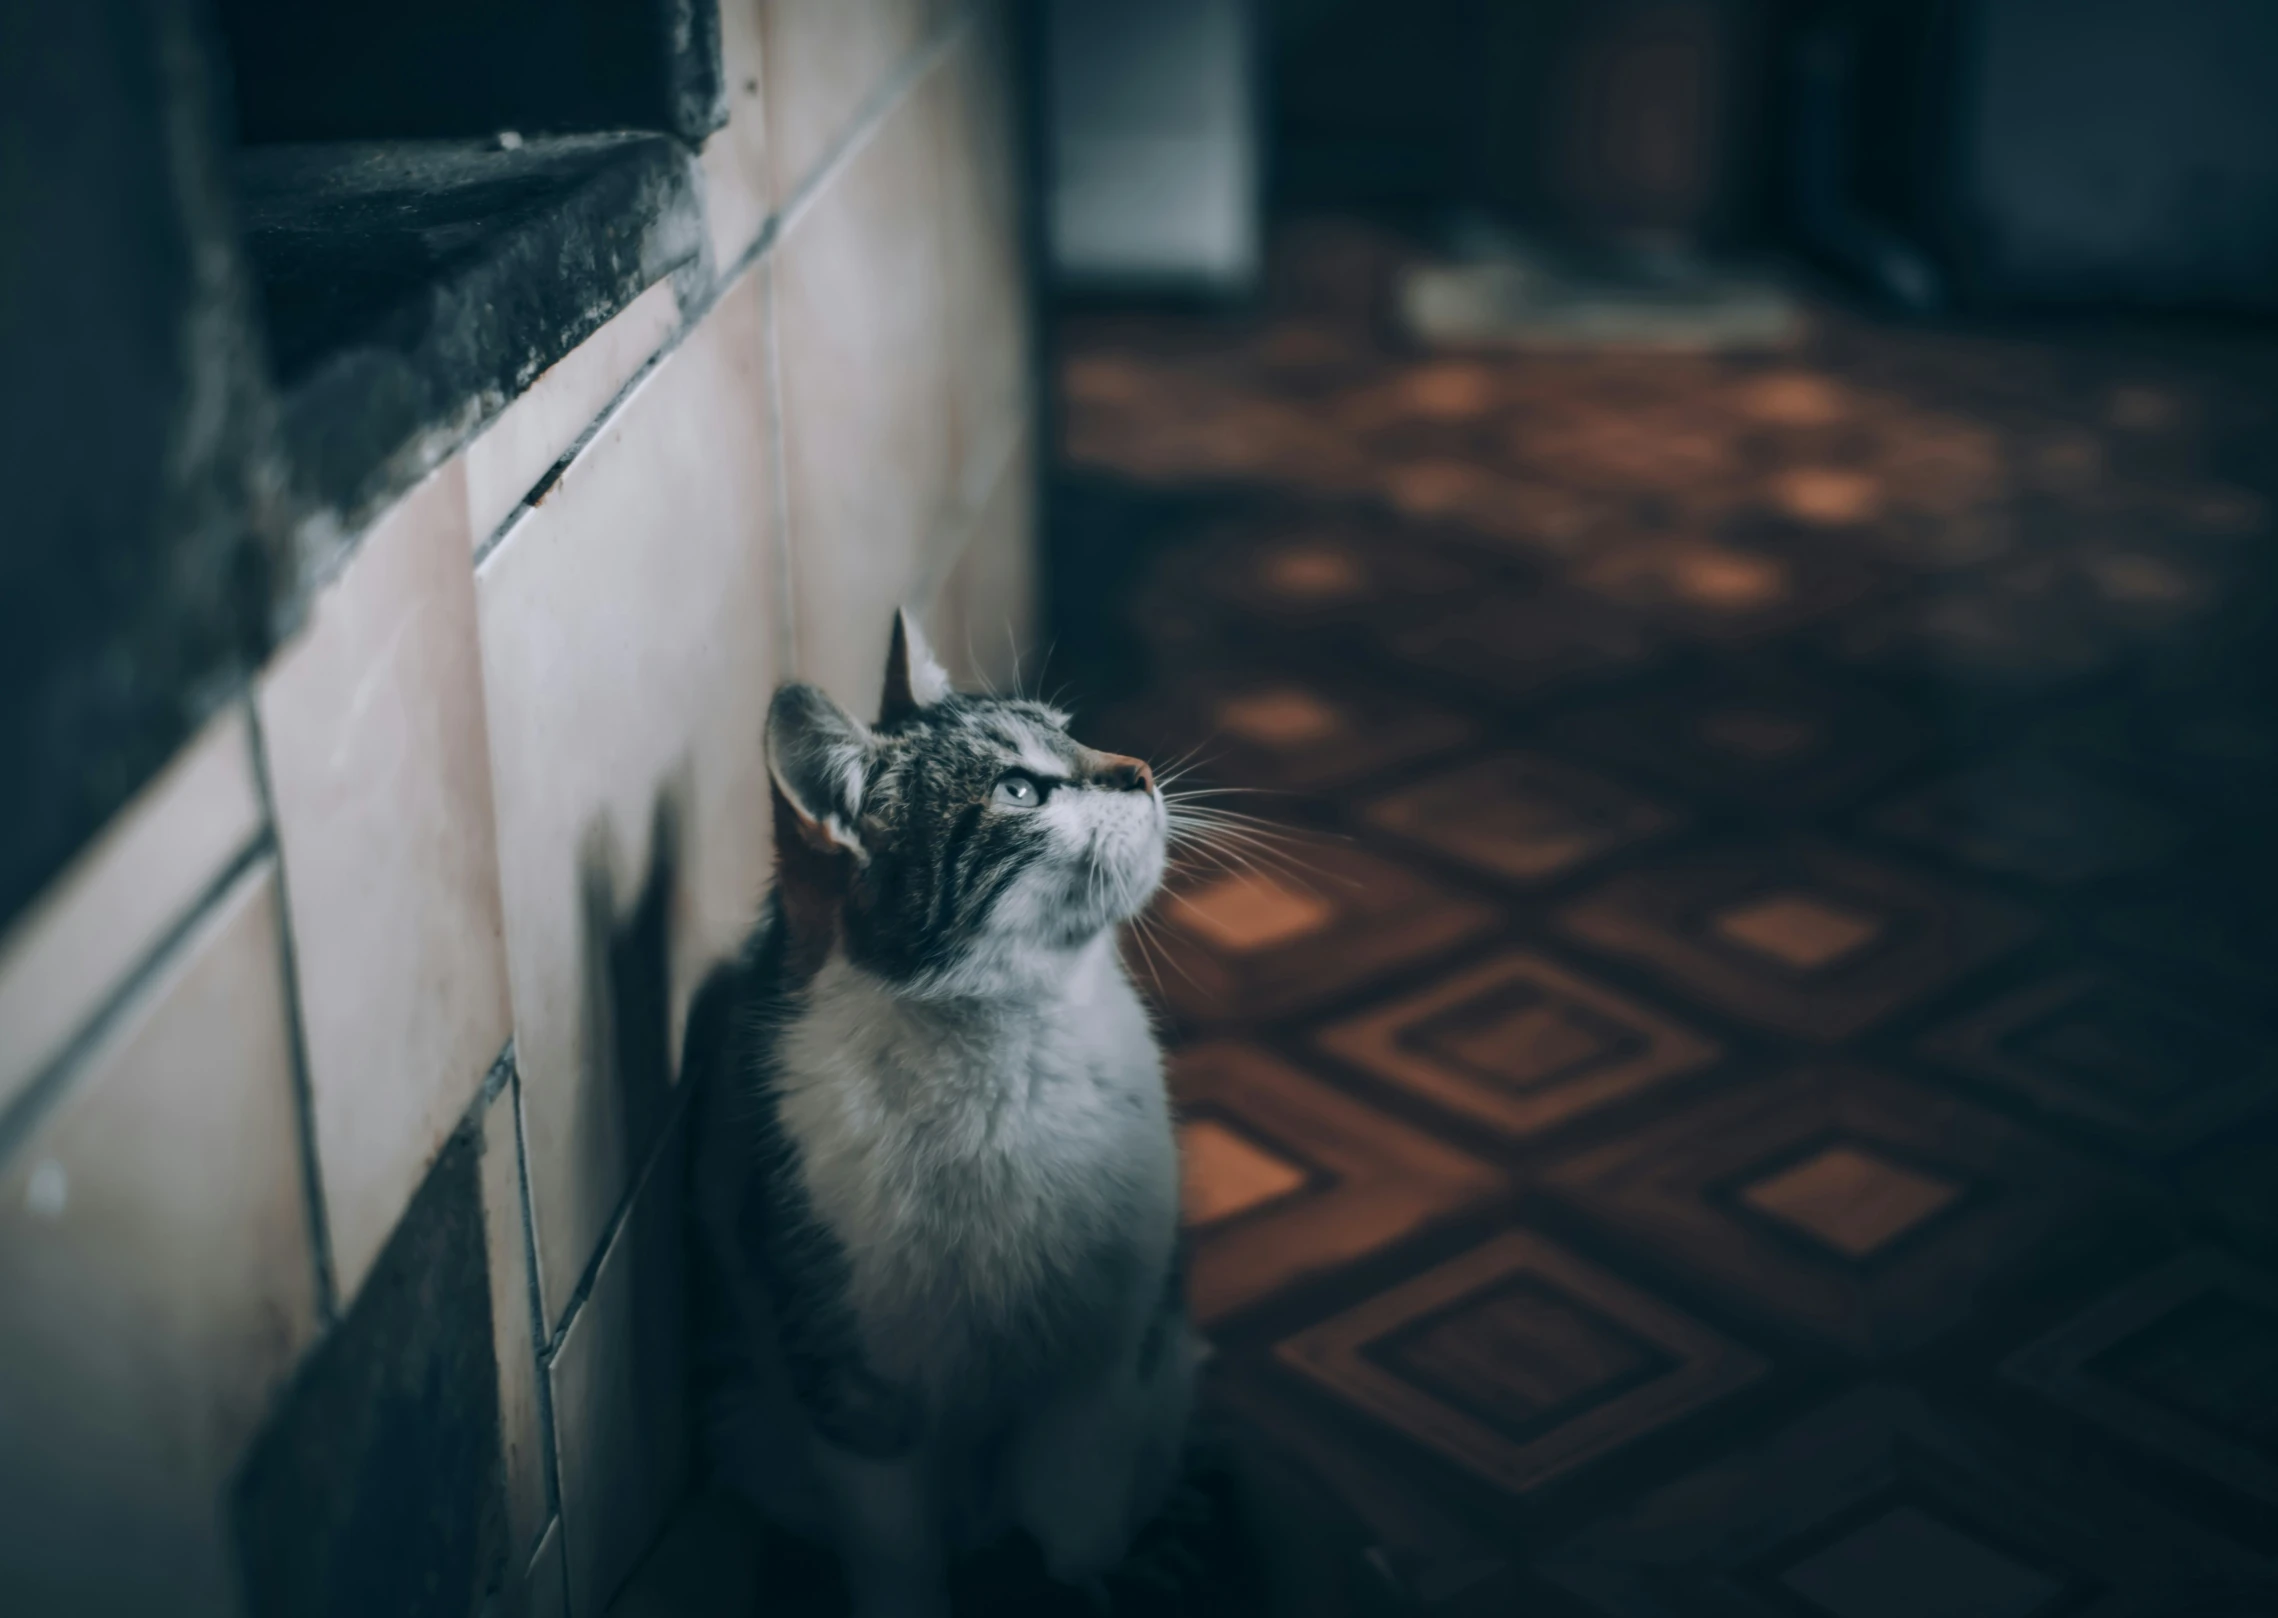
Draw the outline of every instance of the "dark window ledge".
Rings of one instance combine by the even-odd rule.
[[[661,134],[538,136],[507,150],[497,140],[353,142],[243,148],[235,163],[246,256],[263,315],[280,398],[280,435],[297,494],[323,528],[351,532],[652,283],[699,260],[705,233],[688,150]]]

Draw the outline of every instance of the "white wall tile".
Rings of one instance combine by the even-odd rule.
[[[1018,160],[1010,47],[999,5],[983,4],[958,35],[928,87],[941,128],[937,144],[941,168],[944,267],[948,289],[953,457],[957,486],[969,501],[979,502],[1003,464],[1010,440],[1027,427],[1031,386],[1025,254],[1020,237]]]
[[[596,1274],[594,1287],[570,1325],[551,1365],[571,1612],[578,1618],[599,1618],[683,1494],[688,1481],[689,1453],[685,1416],[682,1155],[675,1140],[661,1154]]]
[[[944,0],[868,0],[856,5],[843,0],[762,0],[765,50],[765,95],[776,197],[789,198],[845,135],[864,106],[921,43]]]
[[[1033,686],[1040,676],[1035,643],[1038,607],[1034,517],[1036,471],[1031,438],[1021,435],[1001,463],[961,550],[934,593],[924,617],[927,635],[953,680],[961,689],[1011,690],[1018,682]]]
[[[0,938],[0,1109],[55,1059],[101,1003],[241,852],[258,831],[261,817],[243,708],[235,704],[209,722]]]
[[[283,993],[274,866],[263,860],[223,894],[119,1018],[0,1175],[0,1556],[11,1615],[234,1612],[225,1511],[228,1480],[272,1398],[316,1334],[315,1295]]]
[[[523,1618],[568,1618],[567,1573],[560,1519],[556,1517],[548,1526],[528,1569]]]
[[[762,13],[762,0],[720,0],[721,68],[730,122],[707,138],[701,154],[708,226],[716,272],[726,274],[757,238],[768,213],[773,193],[768,158]]]
[[[775,679],[772,517],[759,284],[747,274],[641,387],[486,561],[478,579],[517,1055],[547,1320],[556,1323],[628,1184],[636,1154],[603,1052],[591,1034],[581,928],[581,856],[598,841],[612,847],[618,905],[629,906],[648,863],[652,814],[668,792],[681,803],[680,870],[672,904],[672,1033],[702,972],[748,930],[770,874],[769,811],[761,739],[766,704]]]
[[[478,546],[488,539],[625,385],[679,327],[677,298],[669,280],[650,286],[583,343],[543,373],[468,445],[464,455],[471,541]]]
[[[762,1596],[769,1571],[766,1532],[756,1510],[730,1491],[700,1488],[683,1498],[631,1577],[614,1594],[605,1618],[744,1618],[769,1609]]]
[[[800,671],[866,718],[876,710],[892,611],[919,581],[926,548],[946,531],[954,500],[949,395],[948,291],[944,272],[937,153],[938,105],[930,86],[938,71],[907,96],[823,191],[788,224],[777,255],[776,316],[783,393],[786,496]]]
[[[482,1127],[481,1177],[492,1315],[498,1371],[502,1454],[505,1467],[509,1550],[516,1557],[532,1552],[548,1515],[533,1310],[517,1136],[515,1088],[509,1082],[488,1105]]]
[[[339,1293],[345,1308],[509,1032],[480,661],[462,463],[454,459],[380,519],[312,610],[303,634],[273,661],[257,692],[293,932],[321,1173]]]

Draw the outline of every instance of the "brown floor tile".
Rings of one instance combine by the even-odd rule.
[[[2278,1136],[2267,1127],[2232,1132],[2175,1165],[2172,1180],[2195,1215],[2206,1223],[2221,1241],[2266,1267],[2278,1270],[2278,1183]]]
[[[1491,929],[1499,918],[1490,905],[1458,895],[1397,865],[1342,844],[1307,841],[1271,864],[1229,870],[1199,862],[1173,878],[1156,906],[1155,950],[1161,965],[1141,973],[1177,1014],[1201,1025],[1271,1021],[1336,998],[1397,967],[1420,962]]]
[[[2084,578],[2037,558],[1989,575],[1969,574],[1943,580],[1928,594],[1842,627],[1833,639],[1840,654],[1868,664],[2030,685],[2053,685],[2082,678],[2106,669],[2130,649],[2127,627]]]
[[[2185,795],[2198,807],[2257,811],[2278,797],[2278,721],[2240,701],[2235,692],[2216,692],[2152,703],[2138,699],[2110,702],[2064,716],[2047,726],[2045,735],[2056,748],[2097,768],[2121,773],[2155,789]]]
[[[2034,981],[1926,1037],[1924,1051],[1959,1071],[2096,1132],[2123,1149],[2165,1155],[2202,1144],[2218,1132],[2278,1105],[2278,1053],[2267,1030],[2106,969],[2081,969]]]
[[[1704,798],[1784,814],[1812,812],[1840,806],[1905,767],[1921,754],[1927,740],[1920,725],[1894,703],[1812,671],[1755,667],[1665,683],[1648,695],[1585,707],[1552,721],[1551,733],[1561,746]]]
[[[2011,1450],[1992,1436],[1943,1418],[1911,1391],[1873,1385],[1844,1396],[1762,1441],[1644,1497],[1540,1560],[1542,1572],[1607,1618],[1665,1618],[1678,1613],[1728,1614],[1735,1618],[2042,1618],[2258,1611],[2245,1592],[2268,1589],[2258,1560],[2144,1500]],[[2192,1592],[2214,1604],[2189,1606]],[[2239,1606],[2215,1599],[2231,1591]]]
[[[1585,591],[1641,613],[1684,634],[1727,644],[1770,638],[1791,631],[1861,599],[1871,586],[1871,575],[1853,559],[1825,550],[1787,552],[1744,541],[1697,534],[1661,534],[1636,538],[1607,548],[1571,570],[1575,583]]]
[[[2272,1504],[2278,1504],[2278,1281],[2224,1256],[2193,1252],[2127,1285],[2011,1359],[2003,1368],[2008,1377],[2181,1466]]]
[[[1315,791],[1341,785],[1452,750],[1475,737],[1478,727],[1465,717],[1385,693],[1283,672],[1228,671],[1191,680],[1179,689],[1106,716],[1099,727],[1102,744],[1150,757],[1163,766],[1192,753],[1200,774],[1228,783],[1293,791]]]
[[[1986,1292],[2091,1212],[2108,1184],[2094,1168],[1994,1115],[1916,1086],[1848,1068],[1817,1068],[1737,1087],[1549,1170],[1546,1187],[1600,1224],[1770,1316],[1871,1359],[1919,1346],[1962,1322]]]
[[[1931,847],[1953,858],[1993,871],[2059,886],[2084,883],[2164,863],[2181,847],[2181,830],[2169,816],[2134,797],[2099,785],[2048,760],[2028,757],[2009,760],[1948,777],[1875,812],[1868,824],[1886,835]]]
[[[1765,1371],[1757,1356],[1537,1235],[1511,1231],[1278,1345],[1278,1358],[1341,1399],[1512,1493],[1524,1496],[1751,1383]]]
[[[1190,1298],[1197,1319],[1207,1326],[1288,1286],[1392,1245],[1433,1222],[1493,1196],[1503,1185],[1497,1170],[1396,1120],[1389,1119],[1252,1046],[1217,1043],[1185,1048],[1172,1057],[1171,1079],[1185,1163],[1187,1218],[1193,1244]]]
[[[1647,630],[1634,616],[1576,594],[1514,594],[1449,602],[1441,613],[1388,627],[1379,638],[1382,651],[1397,662],[1458,682],[1489,698],[1522,702],[1568,684],[1634,671],[1647,663],[1656,650]]]
[[[2278,912],[2278,885],[2270,875],[2223,861],[2187,880],[2161,886],[2158,891],[2105,907],[2096,926],[2103,940],[2128,954],[2144,957],[2193,980],[2210,980],[2264,1004],[2278,1003],[2278,933],[2271,921]]]
[[[1802,1038],[1834,1042],[1850,1037],[2011,950],[2034,931],[2033,919],[2016,907],[1812,842],[1736,844],[1670,858],[1614,878],[1559,913],[1561,929],[1601,951],[1640,962],[1697,998],[1736,1017]]]
[[[1517,884],[1536,885],[1554,881],[1609,854],[1670,831],[1681,822],[1676,813],[1586,771],[1529,753],[1497,753],[1457,765],[1369,801],[1361,812],[1371,824]]]
[[[1499,571],[1509,571],[1479,549],[1442,543],[1423,528],[1363,519],[1350,509],[1267,515],[1241,524],[1167,556],[1133,610],[1143,614],[1199,600],[1245,624],[1299,631],[1336,629],[1414,612],[1420,606],[1472,594]]]
[[[1719,1056],[1715,1044],[1637,1003],[1565,970],[1538,955],[1508,955],[1376,1010],[1331,1025],[1315,1037],[1323,1049],[1465,1120],[1517,1141],[1535,1138],[1604,1107],[1705,1067]]]
[[[1406,1574],[1436,1571],[1441,1577],[1502,1559],[1501,1533],[1482,1529],[1410,1474],[1420,1469],[1385,1464],[1388,1445],[1373,1428],[1345,1420],[1324,1420],[1306,1388],[1264,1366],[1218,1359],[1207,1369],[1205,1385],[1206,1410],[1227,1412],[1230,1421],[1334,1495]],[[1290,1618],[1309,1618],[1305,1608],[1296,1608]]]

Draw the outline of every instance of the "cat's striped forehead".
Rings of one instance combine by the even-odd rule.
[[[1082,749],[1066,734],[1070,716],[1045,704],[1024,700],[952,696],[925,708],[880,733],[881,747],[871,793],[891,795],[898,789],[941,787],[954,778],[994,776],[1010,766],[1048,777],[1066,774],[1081,758]]]

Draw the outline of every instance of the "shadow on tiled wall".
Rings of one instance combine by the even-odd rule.
[[[303,1368],[283,1406],[253,1448],[235,1489],[236,1534],[251,1612],[263,1618],[326,1612],[341,1617],[472,1611],[507,1578],[508,1548],[500,1412],[479,1167],[480,1137],[469,1127],[453,1138],[391,1237],[348,1315]]]

